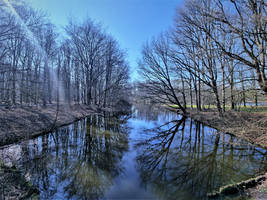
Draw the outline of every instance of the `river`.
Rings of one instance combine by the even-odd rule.
[[[192,120],[159,108],[145,107],[145,108],[132,108],[132,114],[126,115],[120,115],[112,113],[107,113],[99,115],[92,115],[84,119],[58,129],[48,134],[39,137],[1,148],[0,155],[7,165],[16,165],[30,180],[33,185],[40,190],[40,199],[180,199],[184,200],[197,199],[206,199],[206,194],[226,184],[238,182],[255,176],[267,170],[267,150],[252,145],[243,140],[227,134],[220,133],[214,129]]]

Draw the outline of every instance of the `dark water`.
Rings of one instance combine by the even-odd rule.
[[[201,124],[169,112],[149,109],[133,109],[133,115],[114,116],[110,113],[102,116],[93,115],[70,125],[60,128],[52,133],[43,136],[1,149],[2,156],[6,154],[16,155],[14,160],[10,157],[5,162],[14,162],[40,191],[40,199],[187,199],[206,199],[206,193],[214,190],[225,184],[238,182],[257,175],[262,172],[267,170],[267,151],[249,144],[230,135],[219,133],[215,130]]]

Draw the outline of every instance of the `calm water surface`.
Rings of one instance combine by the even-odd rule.
[[[257,175],[263,171],[267,171],[267,151],[249,144],[242,140],[227,134],[219,133],[215,130],[192,120],[166,111],[149,108],[134,108],[132,115],[120,115],[114,116],[114,114],[94,115],[59,129],[49,134],[1,149],[2,156],[6,154],[16,155],[16,164],[39,190],[41,199],[187,199],[205,199],[207,193],[217,189],[221,186],[230,183],[238,182]]]

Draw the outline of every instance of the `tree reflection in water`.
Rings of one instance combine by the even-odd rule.
[[[41,192],[41,198],[46,199],[50,198],[61,199],[69,198],[74,199],[98,199],[103,198],[105,190],[111,186],[114,178],[124,170],[120,164],[124,152],[128,150],[128,138],[126,122],[127,118],[122,119],[121,117],[116,118],[107,116],[108,114],[104,116],[92,116],[68,126],[61,128],[54,132],[26,142],[23,146],[23,159],[20,164],[25,173],[31,174],[31,180],[34,185],[38,187]]]
[[[213,129],[204,126],[203,124],[181,117],[179,120],[171,121],[160,126],[146,131],[150,138],[144,141],[138,142],[136,146],[138,154],[137,159],[137,166],[141,177],[142,183],[160,198],[165,199],[198,199],[205,198],[207,193],[225,184],[244,180],[253,176],[267,169],[266,155],[266,150],[251,146],[244,141],[227,134],[219,134]]]
[[[266,150],[249,145],[244,141],[227,134],[220,134],[215,130],[193,121],[169,112],[163,111],[159,108],[154,109],[150,108],[146,109],[133,109],[132,117],[108,114],[101,116],[91,116],[86,119],[58,129],[52,133],[38,137],[34,139],[0,149],[0,156],[7,157],[6,161],[18,160],[18,168],[31,179],[32,184],[41,191],[41,199],[112,199],[117,198],[124,199],[128,198],[137,199],[205,199],[206,193],[218,188],[223,185],[233,182],[241,181],[256,175],[262,171],[267,171],[267,163]],[[11,153],[15,156],[8,157]]]

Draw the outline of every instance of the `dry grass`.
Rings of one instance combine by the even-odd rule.
[[[82,118],[88,115],[97,111],[97,109],[95,108],[82,105],[74,105],[70,106],[66,105],[60,105],[58,115],[56,105],[50,105],[45,108],[36,106],[30,107],[23,107],[9,108],[7,109],[3,107],[0,108],[0,146],[12,143],[20,140],[29,138],[38,135],[42,133],[51,131],[53,128],[68,124],[74,121]]]
[[[225,133],[230,133],[239,137],[243,138],[251,143],[256,144],[264,148],[267,148],[267,114],[265,113],[244,112],[240,112],[228,111],[224,113],[223,117],[220,117],[216,111],[209,110],[209,111],[200,112],[194,109],[193,110],[189,110],[187,115],[192,118],[196,120],[200,121]]]

